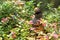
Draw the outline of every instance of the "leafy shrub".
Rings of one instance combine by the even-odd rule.
[[[31,36],[30,35],[30,27],[33,27],[27,23],[29,23],[29,20],[31,20],[30,16],[34,14],[34,11],[33,11],[35,7],[34,5],[35,1],[36,0],[32,0],[30,1],[26,1],[24,5],[22,7],[20,3],[19,5],[20,2],[17,2],[17,5],[16,2],[9,1],[5,1],[1,3],[3,4],[0,4],[0,37],[5,40],[9,40],[7,39],[12,40],[21,40],[19,39],[23,40],[27,40],[27,37]],[[48,1],[41,0],[41,1],[37,3],[37,6],[41,8],[42,9],[43,17],[44,20],[48,20],[47,21],[46,25],[47,23],[46,30],[46,31],[51,32],[57,31],[56,32],[58,35],[60,32],[59,33],[60,23],[60,7],[56,8],[53,8],[53,4],[51,3],[47,0]],[[52,28],[52,25],[50,25],[50,29],[48,24],[52,24],[56,22],[57,24],[57,30],[54,30],[54,28]],[[12,36],[13,34],[13,38]],[[46,4],[43,4],[44,3]],[[58,23],[59,23],[59,24],[58,25]],[[32,33],[33,33],[33,32],[32,31]],[[47,35],[47,34],[46,33],[46,35]]]

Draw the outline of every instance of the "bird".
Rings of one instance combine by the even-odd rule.
[[[33,28],[34,28],[34,32],[37,32],[45,30],[44,29],[44,28],[40,22],[40,19],[41,21],[43,14],[42,16],[42,11],[39,9],[41,8],[35,7],[34,11],[35,13],[34,14],[34,18],[31,18],[33,19],[29,22],[31,23]]]
[[[43,31],[44,31],[44,28],[40,22],[42,18],[43,14],[42,16],[42,10],[41,12],[40,8],[36,7],[34,9],[35,14],[34,12],[34,18],[32,18],[32,20],[30,22],[32,26],[31,30],[30,31],[31,34],[32,30],[35,34],[34,33],[35,37],[35,40],[36,40],[37,36],[38,36],[38,32]]]
[[[35,27],[40,25],[40,18],[42,18],[42,13],[40,9],[40,8],[37,7],[33,10],[36,12],[34,14],[35,16],[32,20],[33,25],[32,23],[33,27]]]

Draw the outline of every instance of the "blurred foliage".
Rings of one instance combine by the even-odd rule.
[[[20,40],[21,39],[21,40],[27,40],[27,37],[29,37],[30,36],[30,27],[32,26],[28,24],[30,19],[31,20],[31,17],[30,16],[32,16],[34,14],[34,9],[37,6],[37,7],[40,7],[41,10],[42,10],[42,13],[43,13],[43,18],[44,20],[47,20],[47,24],[49,24],[49,23],[51,24],[55,22],[57,23],[59,23],[59,24],[57,25],[58,26],[57,31],[55,32],[60,33],[60,31],[59,31],[60,29],[59,28],[60,28],[60,6],[57,7],[57,8],[54,8],[54,2],[52,2],[52,0],[37,0],[37,1],[36,0],[23,0],[24,2],[21,1],[6,1],[6,0],[0,0],[0,39],[2,39],[3,40],[4,39],[4,40],[8,40],[9,39],[9,40]],[[48,32],[52,32],[55,31],[53,28],[52,28],[51,27],[49,28],[49,25],[46,27],[46,29]],[[14,33],[15,32],[16,33],[16,38],[14,38],[12,37],[12,32]],[[21,2],[23,3],[21,4]],[[15,34],[14,34],[15,35]]]

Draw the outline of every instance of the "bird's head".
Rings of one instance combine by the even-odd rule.
[[[37,17],[38,19],[42,17],[42,13],[40,9],[41,8],[35,7],[34,12],[35,10],[35,14],[34,14],[36,19]]]

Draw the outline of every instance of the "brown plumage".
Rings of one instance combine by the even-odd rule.
[[[35,28],[34,31],[34,32],[43,31],[44,30],[44,26],[43,28],[42,24],[40,24],[40,21],[42,17],[42,13],[40,9],[37,7],[34,9],[35,13],[34,15],[36,16],[32,19],[33,20],[29,22],[31,23],[33,28]]]
[[[39,21],[41,17],[42,19],[42,14],[41,10],[37,7],[34,9],[35,13],[34,15],[36,16],[32,19],[33,25],[32,23],[33,27],[35,27],[40,25],[40,21]]]
[[[30,20],[31,25],[32,23],[32,28],[35,28],[33,30],[35,33],[35,40],[36,40],[38,33],[36,32],[44,31],[44,27],[43,27],[41,23],[40,25],[40,21],[42,17],[42,13],[40,9],[37,7],[33,10],[35,11],[34,17],[31,22]],[[36,36],[36,34],[37,34],[37,35]]]

